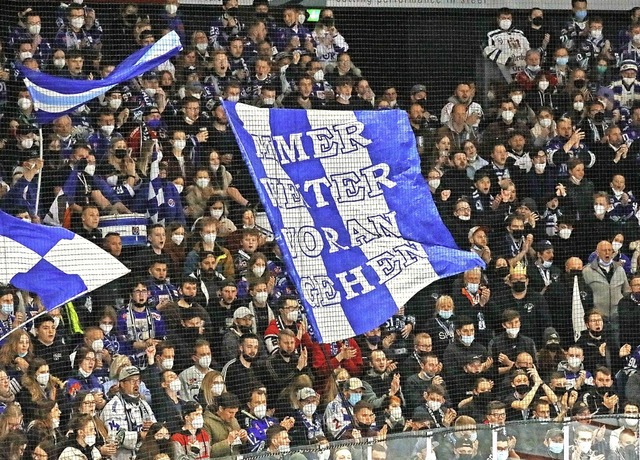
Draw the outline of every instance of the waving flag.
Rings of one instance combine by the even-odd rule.
[[[61,116],[72,111],[79,106],[105,93],[111,88],[123,82],[127,81],[155,68],[180,52],[182,47],[178,34],[172,30],[152,45],[147,46],[137,51],[128,57],[117,66],[112,73],[102,80],[74,80],[53,76],[23,67],[19,70],[25,75],[24,82],[33,100],[36,117],[40,123],[48,123]]]
[[[128,273],[128,269],[115,258],[91,242],[65,229],[49,227],[25,222],[0,211],[0,263],[3,267],[0,273],[0,282],[13,285],[17,288],[37,293],[48,311],[86,293],[93,291],[103,285]]]
[[[399,111],[336,111],[261,109],[242,104],[225,103],[228,117],[263,203],[285,260],[288,272],[299,291],[315,336],[322,342],[331,342],[366,332],[383,323],[420,290],[434,281],[484,264],[477,255],[457,248],[450,233],[441,220],[420,170],[420,163],[413,134],[406,113]]]

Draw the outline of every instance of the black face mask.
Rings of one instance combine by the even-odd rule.
[[[226,14],[227,14],[230,16],[236,17],[238,13],[238,8],[236,7],[234,8],[230,8],[226,10]]]
[[[242,354],[243,359],[248,362],[250,363],[254,361],[256,358],[257,357],[253,357],[246,354]]]
[[[526,283],[523,281],[517,281],[512,283],[512,290],[517,293],[521,293],[525,291],[526,289]]]
[[[537,18],[533,18],[531,21],[534,26],[542,26],[543,22],[544,21],[542,17],[535,17]]]
[[[133,302],[133,306],[137,308],[142,308],[146,307],[147,303],[146,301],[144,302]]]
[[[582,274],[582,270],[576,270],[574,269],[569,271],[570,276],[577,276]]]
[[[482,406],[484,406],[494,399],[493,393],[489,392],[485,392],[473,396],[473,400],[480,404]]]
[[[554,393],[559,397],[562,397],[567,391],[568,390],[564,387],[557,387],[553,388]]]
[[[597,112],[593,117],[594,122],[599,123],[603,122],[604,120],[604,113],[602,112]]]
[[[125,149],[117,149],[114,151],[114,155],[117,159],[121,160],[124,159],[127,153],[127,150]]]
[[[520,384],[515,386],[515,390],[520,394],[523,395],[529,392],[531,388],[529,385],[524,384]]]
[[[506,277],[509,273],[509,269],[510,268],[506,267],[495,268],[495,272],[498,277],[502,278]]]
[[[575,88],[580,89],[584,88],[586,84],[586,81],[583,79],[576,79],[578,80],[574,80],[574,86]]]
[[[512,235],[515,240],[521,239],[524,235],[524,230],[512,230]]]
[[[252,330],[250,326],[239,326],[239,330],[244,334],[247,334],[252,332]]]

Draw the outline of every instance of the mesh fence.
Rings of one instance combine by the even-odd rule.
[[[430,2],[337,1],[330,4],[226,0],[223,5],[193,1],[60,3],[7,0],[0,23],[0,209],[35,226],[65,227],[101,247],[130,269],[130,273],[45,313],[45,300],[29,290],[3,285],[0,294],[0,443],[9,458],[120,458],[238,458],[377,459],[636,458],[640,385],[636,370],[640,352],[640,278],[636,278],[640,244],[636,191],[640,183],[640,79],[640,12],[625,2],[575,1],[543,10],[512,0],[512,11],[490,1],[445,0]],[[332,111],[338,121],[355,111],[408,114],[410,146],[418,151],[424,188],[401,204],[420,215],[422,198],[432,201],[458,248],[478,255],[487,267],[437,279],[430,271],[410,282],[426,286],[371,332],[321,344],[306,315],[261,200],[220,99],[257,107]],[[5,240],[25,242],[24,235],[3,233],[4,280],[26,263]],[[109,272],[79,249],[65,254],[77,270]],[[325,315],[323,332],[344,330],[344,315]],[[33,274],[31,285],[40,283],[64,292],[66,284]],[[243,123],[262,129],[262,118],[244,113]],[[365,316],[378,316],[384,306],[373,303]],[[345,156],[341,168],[361,167]],[[337,245],[324,228],[328,246]]]

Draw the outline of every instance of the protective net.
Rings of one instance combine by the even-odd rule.
[[[0,221],[3,273],[0,289],[0,443],[8,457],[150,459],[222,458],[375,459],[638,458],[640,277],[636,278],[640,245],[637,197],[640,167],[640,9],[621,1],[540,2],[550,10],[511,0],[512,11],[491,0],[353,0],[285,2],[263,0],[185,1],[64,3],[5,0],[0,25]]]

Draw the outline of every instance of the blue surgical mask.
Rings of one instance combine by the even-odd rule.
[[[469,336],[460,336],[460,339],[462,343],[468,346],[472,344],[474,340],[475,336],[473,335]]]
[[[579,21],[583,21],[587,16],[588,13],[587,10],[582,10],[575,12],[574,17],[575,15],[575,19]]]
[[[551,267],[553,263],[553,261],[543,261],[542,266],[547,269]]]
[[[453,314],[453,312],[452,310],[449,310],[445,311],[439,311],[438,314],[441,318],[446,319],[444,320],[450,319]]]
[[[1,304],[1,309],[4,314],[9,315],[13,314],[14,312],[14,305],[12,304]]]
[[[478,292],[479,287],[479,283],[467,283],[466,285],[466,289],[469,293],[474,294]]]
[[[562,66],[567,65],[569,61],[569,58],[567,57],[561,56],[563,57],[557,57],[556,60],[556,64]]]
[[[159,129],[161,127],[162,123],[163,122],[159,119],[152,119],[147,122],[147,126],[152,129],[155,130]]]
[[[351,393],[348,400],[351,405],[354,406],[361,400],[362,396],[362,394],[358,393]]]
[[[19,352],[17,353],[20,358],[24,358],[28,353],[28,351],[26,352]]]

